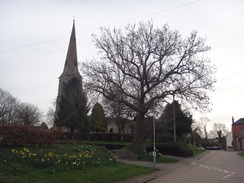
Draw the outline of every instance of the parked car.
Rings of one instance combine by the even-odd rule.
[[[206,147],[206,149],[211,150],[221,150],[222,149],[221,146],[208,146],[210,147]]]

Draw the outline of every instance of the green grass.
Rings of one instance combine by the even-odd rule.
[[[199,154],[200,154],[205,151],[205,149],[200,147],[194,146],[196,145],[188,144],[187,145],[193,152],[193,156],[195,156]]]
[[[130,150],[134,152],[138,156],[138,160],[143,161],[153,161],[153,156],[146,152],[136,151],[133,150],[132,146],[132,142],[111,142],[99,141],[97,142],[98,146],[100,144],[111,144],[120,145],[124,145],[124,147],[119,150]],[[156,158],[156,161],[162,163],[173,163],[178,162],[178,160],[171,158],[166,157],[159,154],[158,154]],[[152,143],[151,142],[147,142],[146,144],[145,142],[145,145],[148,144]]]
[[[137,151],[133,151],[135,152],[136,155],[137,153],[138,159],[138,160],[145,161],[153,161],[153,156],[150,154],[146,152]],[[164,163],[173,163],[178,162],[178,160],[171,158],[163,156],[164,155],[157,154],[156,159],[157,162]]]
[[[27,183],[33,183],[31,182],[40,183],[59,183],[63,182],[64,183],[69,182],[76,183],[80,182],[87,183],[100,183],[102,182],[107,183],[111,183],[120,180],[124,180],[131,177],[142,174],[146,174],[155,171],[155,169],[148,167],[143,167],[119,163],[116,165],[110,166],[90,167],[86,169],[82,170],[78,170],[60,171],[51,173],[45,170],[39,169],[27,169],[23,172],[19,172],[18,174],[14,175],[3,174],[0,178],[0,182]]]
[[[188,144],[186,145],[190,148],[196,148],[198,147],[192,144]]]
[[[124,164],[116,161],[114,156],[102,148],[84,145],[58,145],[51,147],[44,147],[40,148],[38,147],[0,148],[0,182],[12,182],[16,183],[43,182],[55,182],[64,182],[83,182],[88,183],[113,182],[126,179],[137,175],[149,173],[157,170],[149,167],[140,167],[140,166]]]
[[[244,152],[239,152],[238,154],[243,157],[244,157]]]
[[[130,150],[134,152],[137,156],[139,161],[153,161],[153,157],[152,154],[151,154],[147,152],[141,151],[137,151],[133,150],[132,145],[133,144],[129,144],[129,145],[121,149],[122,150]],[[178,160],[171,158],[169,158],[159,154],[157,154],[156,159],[157,162],[164,163],[173,163],[178,162]],[[148,142],[147,144],[149,144]]]
[[[193,156],[195,156],[204,152],[206,150],[193,150]]]

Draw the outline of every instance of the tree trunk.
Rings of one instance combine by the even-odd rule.
[[[136,126],[136,134],[133,144],[134,149],[140,151],[144,150],[144,144],[143,144],[145,139],[144,130],[144,122],[145,116],[144,118],[144,113],[140,112],[139,111],[137,118],[136,123],[137,121]]]

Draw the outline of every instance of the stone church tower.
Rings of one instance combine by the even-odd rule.
[[[67,84],[71,79],[76,78],[79,82],[82,89],[82,78],[78,70],[77,51],[76,44],[75,25],[75,21],[73,21],[73,25],[68,48],[67,54],[63,71],[59,78],[58,96],[57,97],[56,103],[55,120],[59,119],[58,112],[60,109],[60,104],[61,98],[64,94],[64,90],[65,84]],[[70,131],[68,127],[64,126],[59,126],[59,125],[54,123],[54,127],[59,127],[65,131],[65,132],[69,132]]]

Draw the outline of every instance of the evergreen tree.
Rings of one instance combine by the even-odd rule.
[[[161,127],[160,127],[162,131],[166,131],[172,133],[174,133],[174,112],[175,110],[175,114],[176,132],[177,136],[181,136],[182,134],[191,132],[191,126],[193,122],[192,116],[189,113],[182,111],[180,104],[179,105],[178,101],[175,101],[170,104],[167,104],[165,108],[161,117]]]
[[[61,96],[60,103],[60,108],[57,115],[58,117],[55,121],[56,126],[61,127],[59,126],[64,126],[69,127],[71,132],[74,132],[74,129],[78,129],[80,131],[86,131],[88,128],[88,124],[87,115],[88,111],[87,106],[87,101],[86,94],[83,92],[81,83],[78,79],[74,77],[64,86],[64,95]]]
[[[93,108],[92,111],[90,119],[89,127],[90,131],[101,132],[106,132],[107,130],[107,125],[105,119],[105,115],[104,110],[101,104],[97,103],[96,103]]]

